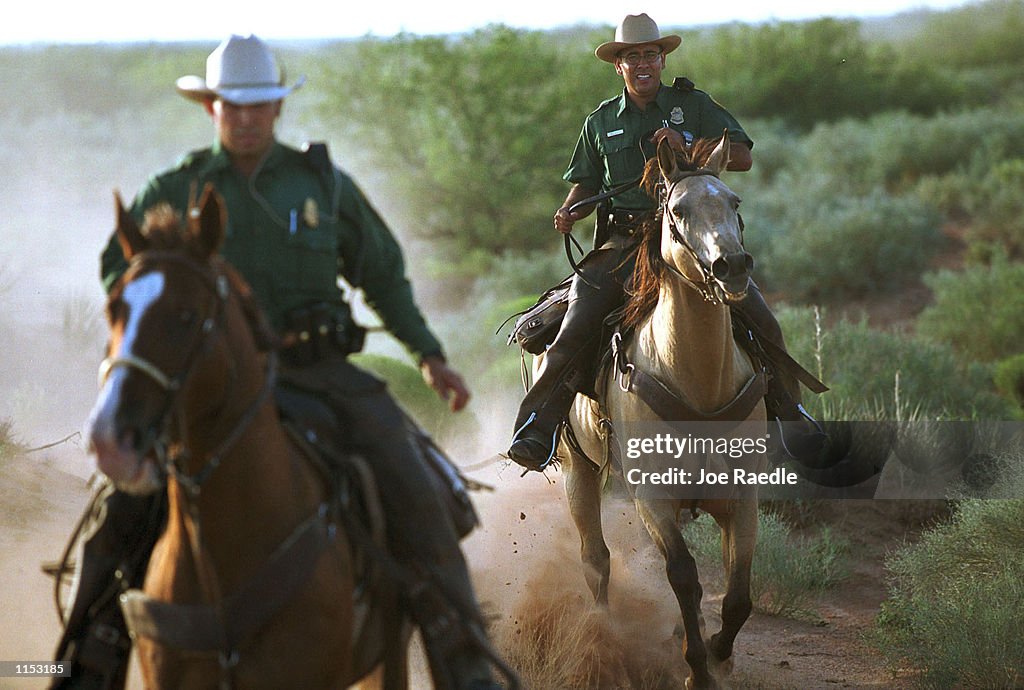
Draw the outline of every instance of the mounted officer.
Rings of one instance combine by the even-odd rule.
[[[663,139],[679,151],[701,138],[718,138],[728,129],[731,144],[728,169],[737,172],[751,169],[753,142],[730,113],[686,78],[677,79],[670,88],[660,81],[667,56],[682,43],[678,35],[662,36],[656,23],[646,14],[628,15],[616,29],[615,40],[601,44],[594,52],[598,58],[613,65],[625,84],[622,93],[601,103],[586,119],[564,179],[574,184],[561,207],[554,214],[554,228],[561,233],[571,233],[574,223],[594,211],[594,203],[570,212],[574,204],[620,187],[626,188],[599,206],[594,250],[582,260],[569,292],[568,309],[557,335],[546,351],[543,365],[520,407],[507,456],[529,470],[543,471],[553,460],[559,427],[576,395],[592,386],[596,359],[602,343],[603,319],[624,302],[624,289],[634,271],[638,227],[655,213],[657,202],[631,183],[640,179],[648,155]],[[801,391],[795,377],[777,369],[766,397],[769,414],[782,421],[787,449],[796,454],[816,451],[824,438],[800,403]],[[755,284],[751,284],[745,299],[736,307],[763,336],[785,350],[782,331]]]
[[[273,131],[285,97],[303,82],[287,86],[273,54],[258,37],[230,36],[209,55],[205,79],[193,75],[177,80],[178,93],[201,104],[212,120],[216,136],[212,147],[189,153],[175,168],[150,178],[129,209],[141,224],[145,210],[164,201],[184,215],[194,191],[211,182],[226,202],[228,226],[222,254],[243,274],[284,344],[282,378],[300,388],[321,393],[343,425],[345,436],[373,465],[386,517],[389,550],[420,584],[405,596],[408,609],[420,628],[437,687],[462,690],[496,688],[489,664],[497,661],[489,647],[451,513],[443,503],[421,445],[414,440],[410,424],[381,381],[351,365],[345,358],[362,346],[362,332],[354,322],[338,281],[339,276],[364,292],[366,300],[420,364],[424,380],[457,411],[464,407],[470,396],[461,376],[447,364],[442,347],[414,302],[401,251],[391,232],[351,178],[331,163],[322,144],[300,151],[278,142]],[[131,644],[115,596],[124,588],[141,584],[150,551],[160,531],[158,500],[111,491],[103,504],[103,516],[83,545],[76,595],[57,654],[71,669],[72,677],[58,682],[59,687],[122,687]],[[100,259],[103,284],[109,291],[128,266],[114,236]]]

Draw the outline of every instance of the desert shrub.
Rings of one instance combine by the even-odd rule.
[[[787,197],[808,194],[825,197],[869,194],[880,185],[890,193],[910,192],[921,179],[940,178],[953,173],[969,172],[973,177],[961,192],[962,196],[969,196],[995,163],[1024,156],[1024,120],[1015,106],[999,106],[948,111],[927,117],[904,112],[879,113],[863,120],[848,119],[819,124],[805,136],[786,141],[789,152],[786,169],[790,177],[777,179],[769,194]],[[752,134],[757,141],[755,171],[762,156],[762,142],[756,129]],[[777,140],[770,136],[764,143],[771,147]]]
[[[818,211],[796,221],[774,239],[764,259],[769,284],[800,300],[835,300],[890,291],[917,279],[940,244],[940,218],[936,209],[910,197],[892,197],[878,190],[861,198],[843,198],[821,205]]]
[[[960,272],[943,271],[925,276],[925,282],[935,293],[935,303],[924,310],[918,318],[917,329],[921,335],[935,342],[949,343],[959,354],[981,361],[991,361],[1019,353],[1024,339],[1024,292],[1020,288],[1024,283],[1024,263],[1010,261],[1002,251],[993,253],[991,265],[973,265]]]
[[[1024,681],[1024,636],[1020,636],[1020,613],[1024,608],[1024,495],[1024,459],[1018,454],[997,487],[1000,495],[1014,498],[968,500],[961,502],[953,519],[927,532],[918,543],[896,553],[887,563],[890,575],[890,598],[882,605],[875,640],[894,666],[904,666],[908,660],[922,671],[924,684],[930,687],[1020,687]]]
[[[999,162],[993,166],[982,179],[977,192],[967,201],[966,209],[974,218],[966,236],[969,241],[984,242],[1002,246],[1012,258],[1024,258],[1024,158],[1015,158]]]
[[[950,68],[976,67],[997,64],[1018,64],[1024,61],[1024,47],[1019,38],[1024,29],[1024,5],[1018,0],[990,0],[986,2],[975,3],[932,15],[918,34],[907,41],[905,50],[923,61],[934,63],[938,61]]]
[[[448,410],[447,403],[441,400],[437,394],[425,384],[419,371],[407,363],[383,355],[364,353],[352,357],[353,363],[367,370],[387,382],[388,388],[402,407],[428,432],[442,441],[456,433],[467,430],[472,430],[475,426],[475,418],[465,413],[453,414]]]
[[[0,463],[5,461],[23,449],[23,445],[16,436],[12,420],[8,418],[0,418]]]
[[[998,389],[1006,396],[1024,410],[1024,353],[1007,358],[1000,362],[995,369],[994,380]]]
[[[807,407],[830,419],[869,420],[902,418],[1005,419],[1010,415],[1009,405],[993,390],[991,366],[963,360],[950,345],[871,328],[865,321],[851,322],[844,319],[828,326],[809,308],[782,307],[776,311],[791,354],[814,374],[819,375],[831,390],[821,396],[805,396]]]
[[[849,550],[849,542],[826,527],[813,537],[795,535],[791,527],[777,514],[762,512],[759,516],[757,544],[752,565],[751,594],[756,610],[773,615],[799,617],[808,615],[815,596],[843,580],[848,574],[847,554]],[[691,551],[703,567],[716,567],[721,565],[721,546],[720,531],[714,520],[702,519],[690,523],[683,528],[683,535]]]

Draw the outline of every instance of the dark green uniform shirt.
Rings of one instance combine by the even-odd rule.
[[[443,352],[440,343],[427,326],[414,298],[406,276],[402,251],[390,231],[350,177],[336,168],[319,170],[306,154],[276,142],[262,165],[249,180],[236,171],[218,141],[213,147],[187,154],[175,168],[151,178],[135,198],[130,211],[141,224],[145,210],[164,200],[184,215],[192,188],[200,190],[210,181],[226,202],[227,224],[223,255],[247,280],[274,327],[284,330],[289,311],[320,301],[344,307],[343,293],[338,283],[338,275],[364,292],[367,304],[381,317],[385,327],[417,357]],[[116,237],[112,237],[101,258],[101,277],[108,292],[127,266]]]
[[[745,143],[752,147],[753,143],[733,116],[704,92],[691,88],[682,89],[662,85],[654,101],[642,112],[629,98],[625,90],[618,96],[605,101],[587,117],[568,168],[562,178],[597,193],[635,180],[643,173],[646,157],[654,154],[653,147],[648,143],[641,150],[641,144],[657,130],[667,126],[682,134],[689,142],[703,138],[719,138],[727,128],[732,142]],[[655,201],[636,188],[614,196],[611,201],[613,208],[648,210],[655,208]]]

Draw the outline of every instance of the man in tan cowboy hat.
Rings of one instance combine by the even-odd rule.
[[[348,362],[347,355],[360,349],[363,331],[355,323],[339,286],[339,276],[365,293],[366,301],[420,364],[424,379],[457,411],[465,405],[470,394],[458,373],[447,365],[441,346],[415,303],[399,246],[388,228],[350,177],[332,164],[322,144],[296,150],[277,141],[273,130],[285,97],[303,83],[286,84],[273,54],[257,36],[231,36],[209,55],[205,79],[193,75],[177,80],[178,93],[202,104],[211,117],[216,135],[213,146],[187,154],[176,167],[150,178],[129,209],[141,225],[146,210],[163,201],[184,214],[194,191],[210,182],[223,197],[227,210],[227,231],[222,253],[245,277],[283,344],[280,380],[293,391],[316,391],[341,421],[344,440],[372,461],[387,519],[389,548],[414,586],[405,596],[410,614],[421,629],[436,687],[454,690],[497,688],[491,672],[492,662],[516,682],[490,648],[458,538],[470,528],[448,508],[437,487],[442,485],[425,454],[437,461],[438,453],[389,396],[382,382]],[[116,599],[122,588],[140,585],[154,540],[160,535],[161,498],[137,497],[112,490],[104,501],[105,518],[91,531],[82,549],[76,595],[57,655],[71,671],[71,678],[57,680],[60,687],[122,687],[131,643]],[[114,236],[100,259],[104,286],[110,290],[128,266]]]
[[[699,138],[719,138],[727,129],[731,140],[728,170],[743,171],[750,169],[752,141],[729,112],[685,78],[676,79],[670,88],[661,79],[667,56],[682,43],[678,35],[661,35],[658,26],[647,14],[628,15],[616,29],[615,40],[601,44],[594,52],[599,59],[612,64],[625,83],[623,93],[605,101],[587,117],[564,179],[574,184],[561,207],[553,214],[556,231],[569,234],[575,222],[594,211],[594,203],[570,214],[569,208],[578,202],[621,186],[626,188],[599,206],[595,248],[580,264],[582,276],[575,276],[569,295],[568,309],[557,336],[546,351],[543,368],[521,404],[507,456],[527,469],[543,471],[553,459],[560,426],[576,394],[591,388],[604,318],[624,301],[624,286],[633,273],[638,236],[633,231],[655,211],[657,203],[637,186],[627,187],[642,175],[646,158],[663,139],[680,151]],[[775,376],[767,399],[770,411],[780,419],[793,420],[798,426],[785,429],[789,447],[799,452],[811,452],[820,442],[818,428],[804,429],[809,419],[800,404],[798,383],[782,372]],[[753,284],[740,308],[774,342],[784,347],[781,330],[760,293]]]

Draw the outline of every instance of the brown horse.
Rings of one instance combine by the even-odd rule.
[[[562,433],[558,456],[563,459],[569,508],[580,535],[588,585],[599,603],[608,604],[609,552],[601,528],[601,490],[611,465],[621,466],[640,517],[666,561],[667,576],[681,609],[685,638],[683,652],[691,671],[687,687],[717,688],[709,661],[728,671],[735,637],[752,609],[748,584],[757,528],[757,486],[716,486],[713,491],[640,485],[644,471],[657,472],[672,468],[633,453],[633,461],[625,457],[630,438],[663,422],[697,421],[732,438],[765,436],[764,375],[734,342],[730,304],[745,297],[753,261],[744,250],[737,210],[739,199],[718,177],[728,164],[729,141],[727,134],[719,141],[696,146],[687,160],[679,161],[667,144],[659,147],[656,167],[648,166],[648,176],[661,187],[660,223],[651,226],[639,252],[636,291],[626,309],[635,322],[632,339],[614,342],[614,370],[601,390],[603,404],[578,395],[569,417],[569,433]],[[696,565],[678,529],[683,512],[700,509],[712,515],[722,530],[722,551],[728,582],[722,608],[722,630],[707,640],[703,639],[702,596]],[[702,472],[723,471],[733,481],[734,457],[699,452],[680,455],[672,461],[695,482]],[[760,472],[767,465],[763,450],[746,457],[744,468]]]
[[[110,342],[101,371],[102,388],[90,420],[90,439],[100,470],[121,490],[138,494],[167,490],[169,509],[166,529],[154,548],[142,590],[122,595],[122,606],[137,644],[146,687],[343,688],[371,674],[388,688],[406,688],[407,626],[393,589],[375,585],[367,591],[359,585],[363,558],[354,550],[351,525],[340,511],[327,474],[281,424],[272,396],[275,358],[264,349],[269,332],[244,280],[217,255],[224,236],[224,210],[216,193],[208,186],[183,225],[168,205],[151,209],[141,230],[118,200],[117,236],[130,266],[109,297]]]

